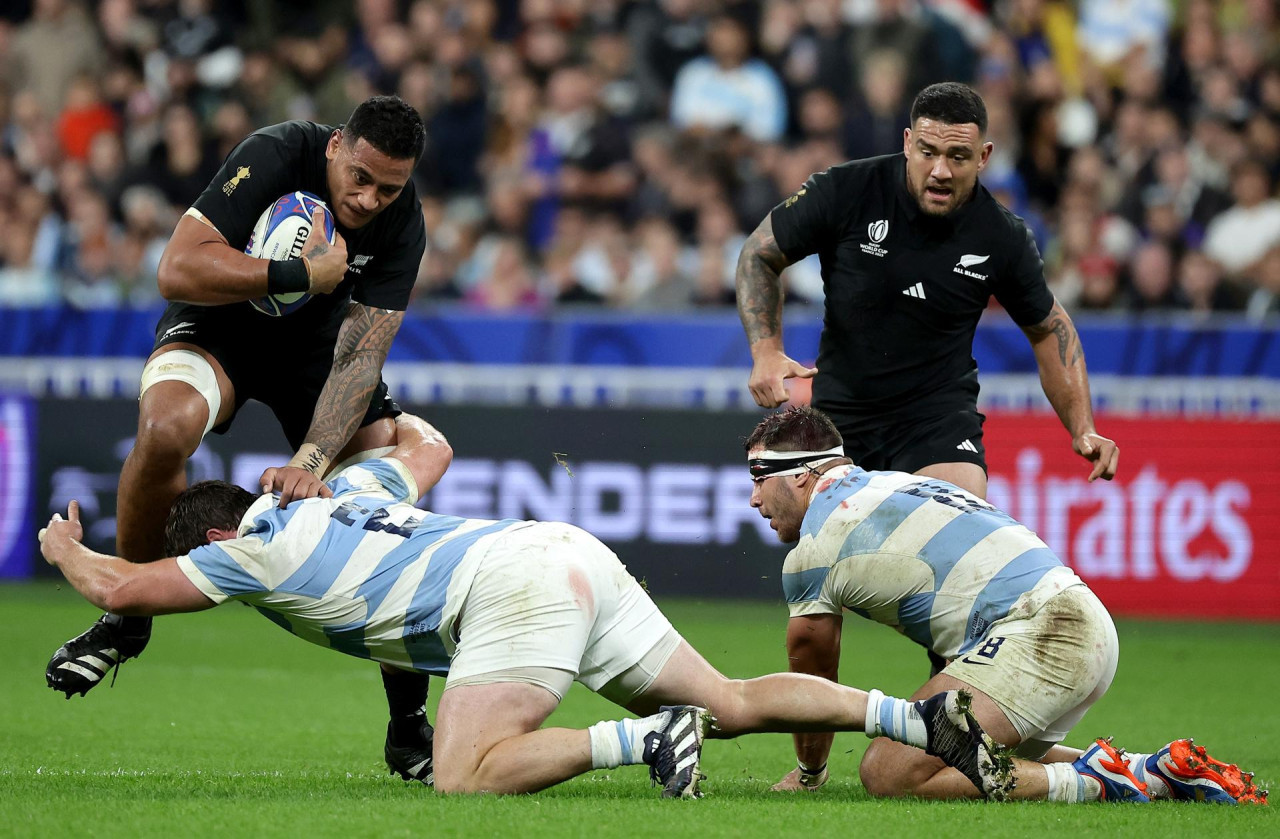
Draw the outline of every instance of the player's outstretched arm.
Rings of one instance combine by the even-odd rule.
[[[1087,370],[1081,341],[1072,321],[1056,298],[1051,312],[1042,322],[1022,329],[1030,340],[1036,360],[1043,390],[1063,424],[1072,436],[1074,451],[1094,463],[1088,480],[1104,479],[1109,481],[1115,476],[1118,465],[1118,447],[1115,442],[1098,434],[1094,426]]]
[[[766,216],[744,244],[739,256],[736,273],[737,308],[747,336],[753,360],[753,367],[749,380],[749,388],[757,404],[767,408],[776,407],[789,399],[783,381],[793,377],[810,378],[817,373],[816,368],[807,368],[787,356],[783,348],[782,325],[783,286],[780,273],[791,264],[778,246],[773,233],[771,216]]]
[[[787,642],[789,668],[791,672],[815,675],[836,682],[838,677],[842,620],[841,615],[822,614],[790,618],[788,623]],[[827,763],[834,736],[830,733],[799,733],[793,735],[798,764],[771,789],[775,791],[815,790],[825,784],[828,776]]]
[[[424,420],[416,416],[405,413],[396,417],[397,446],[387,455],[397,459],[407,467],[415,480],[418,495],[425,493],[435,485],[444,474],[452,460],[453,451],[442,433]]]
[[[281,508],[300,498],[332,495],[331,491],[323,484],[321,476],[357,429],[368,408],[371,396],[380,381],[382,367],[404,316],[403,311],[374,308],[352,301],[339,332],[332,366],[315,408],[312,421],[304,443],[286,466],[267,470],[261,480],[264,492],[279,491]]]
[[[69,504],[66,520],[56,513],[39,535],[41,553],[49,564],[59,568],[70,584],[96,607],[118,615],[156,615],[196,611],[211,608],[216,604],[198,590],[178,567],[174,557],[144,564],[136,564],[117,557],[97,553],[82,545],[83,531],[80,521],[78,501]]]

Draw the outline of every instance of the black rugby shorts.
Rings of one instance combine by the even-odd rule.
[[[973,409],[963,409],[893,423],[853,432],[849,428],[851,421],[842,422],[842,417],[834,413],[830,416],[842,434],[846,454],[860,467],[869,471],[897,471],[913,473],[931,464],[961,462],[974,463],[987,471],[983,441],[984,415]]]

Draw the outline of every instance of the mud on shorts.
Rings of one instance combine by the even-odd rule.
[[[336,334],[312,331],[300,340],[285,326],[275,333],[263,328],[262,322],[284,320],[241,312],[238,306],[208,307],[169,305],[157,325],[154,350],[173,343],[188,343],[204,349],[220,363],[234,387],[236,403],[231,417],[211,430],[222,435],[229,429],[237,412],[250,398],[266,404],[277,418],[290,445],[295,450],[302,444],[311,425],[315,406],[332,366]],[[385,382],[380,380],[359,427],[363,428],[382,418],[398,416],[402,411],[390,396]]]
[[[1037,759],[1062,740],[1095,702],[1105,694],[1115,675],[1119,652],[1116,631],[1110,615],[1095,594],[1072,574],[1066,586],[1034,607],[1034,590],[1016,601],[1007,616],[993,623],[980,643],[948,664],[943,672],[987,694],[1003,710],[1023,740],[1015,751],[1024,758]]]
[[[590,534],[572,525],[546,522],[515,529],[497,538],[478,561],[470,586],[451,626],[447,615],[441,630],[447,649],[454,644],[446,688],[469,684],[524,682],[540,685],[561,698],[574,680],[622,706],[647,689],[681,643],[678,633],[611,550]]]

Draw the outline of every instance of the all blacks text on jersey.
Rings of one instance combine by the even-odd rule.
[[[974,272],[967,269],[988,262],[990,255],[967,254],[963,254],[960,258],[959,262],[953,267],[953,273],[960,274],[977,280],[986,281],[989,275]]]

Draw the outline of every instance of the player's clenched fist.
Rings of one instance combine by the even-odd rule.
[[[758,405],[765,408],[774,408],[788,401],[789,395],[784,384],[786,378],[811,378],[817,373],[817,369],[807,367],[795,361],[779,350],[760,354],[755,360],[748,384],[753,398]]]
[[[325,235],[324,209],[317,206],[312,215],[312,228],[303,246],[302,255],[306,258],[310,273],[310,286],[308,290],[311,294],[329,293],[339,285],[344,277],[347,269],[347,248],[342,235],[335,230],[333,243],[328,242]]]

